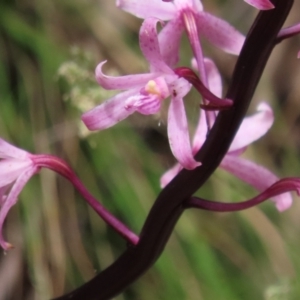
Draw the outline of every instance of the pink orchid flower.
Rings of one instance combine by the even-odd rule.
[[[267,103],[262,102],[257,108],[258,112],[252,116],[246,117],[242,123],[238,132],[229,149],[227,154],[221,162],[220,167],[234,175],[243,181],[251,185],[259,191],[262,192],[279,180],[277,176],[265,168],[249,160],[239,157],[246,149],[246,147],[267,133],[267,132],[273,124],[274,118],[272,110]],[[222,95],[222,88],[221,79],[218,71],[214,64],[211,60],[205,59],[206,73],[207,71],[209,82],[209,86],[216,95]],[[207,134],[206,117],[204,113],[201,113],[197,129],[196,130],[193,145],[193,152],[194,154],[200,149],[204,142]],[[284,193],[273,198],[274,201],[278,210],[282,211],[290,207],[292,203],[292,198],[290,193]],[[161,178],[161,186],[164,187],[173,179],[182,168],[179,163],[165,173]]]
[[[184,78],[180,78],[164,61],[161,55],[159,42],[156,29],[157,19],[149,18],[142,24],[140,32],[140,47],[145,57],[148,61],[150,65],[150,73],[116,77],[106,76],[102,71],[102,67],[105,62],[100,63],[96,69],[96,78],[100,85],[107,89],[113,89],[126,90],[107,100],[107,101],[82,115],[82,119],[89,130],[101,130],[112,126],[124,119],[135,112],[146,115],[158,113],[161,107],[162,101],[171,96],[171,100],[168,113],[168,134],[170,146],[173,153],[176,158],[185,169],[193,169],[201,164],[194,160],[190,143],[188,125],[183,101],[183,97],[190,91],[191,85]]]
[[[39,171],[39,168],[33,161],[30,154],[25,151],[15,147],[11,145],[2,139],[0,139],[0,208],[0,244],[3,249],[7,250],[13,247],[10,243],[6,242],[3,237],[2,232],[4,221],[10,209],[17,201],[17,199],[21,191],[30,178],[37,172]]]
[[[201,80],[206,87],[208,86],[207,79],[203,62],[204,58],[199,36],[205,37],[208,41],[226,52],[237,55],[239,54],[245,39],[243,35],[225,21],[210,14],[204,11],[201,1],[195,0],[178,0],[170,1],[154,0],[150,1],[144,0],[117,0],[117,6],[126,11],[140,18],[145,19],[151,17],[159,18],[164,21],[169,21],[162,30],[159,35],[159,41],[162,57],[167,64],[172,67],[176,65],[179,59],[179,47],[181,37],[185,29],[188,36],[192,50],[197,62],[197,68]],[[212,122],[210,113],[206,113],[207,123],[210,129]],[[203,103],[207,106],[209,99],[203,98]]]

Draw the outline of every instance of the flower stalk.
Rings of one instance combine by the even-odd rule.
[[[203,108],[213,110],[220,110],[225,109],[231,106],[232,104],[232,100],[228,99],[222,99],[218,97],[209,90],[203,83],[197,75],[193,70],[187,67],[179,67],[174,70],[175,74],[176,74],[180,77],[182,77],[191,83],[203,97],[203,98],[208,99],[212,103],[210,104],[200,104],[200,107]],[[212,126],[214,120],[210,120],[212,121],[211,126]]]
[[[298,196],[300,195],[300,179],[291,177],[292,178],[285,178],[278,181],[269,187],[259,195],[248,200],[243,202],[235,203],[229,203],[207,200],[197,197],[192,197],[187,200],[185,204],[185,208],[195,208],[202,209],[215,212],[234,212],[244,210],[258,205],[265,201],[282,193],[293,191],[293,190],[297,192]]]
[[[41,154],[39,155],[32,155],[32,159],[35,164],[40,168],[45,168],[50,169],[54,171],[69,180],[77,190],[83,197],[96,213],[111,227],[131,245],[135,245],[138,243],[139,237],[134,233],[125,225],[113,215],[96,199],[90,193],[83,184],[75,173],[68,164],[61,159],[51,155]]]

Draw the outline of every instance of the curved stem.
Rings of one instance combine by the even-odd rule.
[[[175,69],[174,68],[175,75],[176,74],[180,77],[182,77],[191,83],[203,97],[204,98],[208,100],[212,104],[208,104],[200,105],[205,108],[209,108],[212,110],[218,110],[225,109],[229,107],[233,104],[232,100],[228,99],[222,99],[213,94],[203,83],[197,75],[193,70],[187,67],[179,67]],[[213,118],[212,123],[214,120]]]
[[[105,300],[110,299],[121,292],[145,272],[157,259],[163,250],[178,219],[184,210],[183,204],[202,186],[218,166],[225,155],[245,115],[250,102],[265,65],[273,48],[276,37],[284,22],[292,5],[293,0],[274,0],[275,9],[268,11],[260,12],[249,33],[237,62],[233,76],[226,98],[234,100],[234,105],[227,110],[219,113],[214,125],[201,149],[196,155],[196,159],[202,162],[201,166],[191,171],[183,170],[162,190],[155,202],[146,220],[141,233],[139,242],[136,246],[130,247],[109,267],[103,271],[90,281],[67,295],[57,298],[57,300],[64,300],[68,299],[77,300],[85,299],[94,300]]]
[[[119,234],[129,243],[133,245],[137,244],[140,238],[134,233],[125,225],[114,216],[98,201],[93,197],[80,180],[70,166],[66,164],[63,160],[57,157],[50,155],[42,155],[31,155],[32,159],[38,167],[42,167],[53,170],[61,175],[70,181],[87,202],[105,222],[115,230]]]
[[[212,201],[197,197],[192,197],[186,201],[185,206],[187,208],[196,208],[214,212],[232,212],[244,210],[255,206],[263,202],[269,198],[265,198],[258,196],[250,199],[243,202],[233,203],[222,202],[216,201]]]
[[[286,192],[295,191],[300,195],[300,178],[290,177],[292,178],[285,178],[278,181],[261,193],[255,197],[243,202],[233,203],[220,202],[216,201],[212,201],[197,197],[192,197],[186,201],[184,206],[187,208],[195,208],[202,209],[210,211],[219,212],[231,212],[244,210],[255,206],[275,196],[277,196]]]

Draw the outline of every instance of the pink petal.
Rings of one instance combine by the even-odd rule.
[[[139,94],[139,89],[133,89],[125,92],[120,93],[101,104],[97,106],[91,110],[83,114],[81,118],[89,130],[100,130],[108,128],[114,125],[127,117],[132,114],[135,110],[129,110],[125,108],[125,103],[128,98],[133,96]]]
[[[165,2],[161,0],[150,0],[152,1],[146,0],[117,0],[116,3],[117,7],[121,8],[121,9],[134,15],[137,17],[144,19],[148,18],[153,17],[163,20],[170,20],[175,16],[176,10],[175,5],[171,2]]]
[[[147,115],[155,114],[159,112],[161,107],[161,100],[157,98],[158,97],[153,95],[147,96],[137,95],[132,97],[131,97],[125,102],[125,106],[126,110],[132,111],[136,111],[142,114]]]
[[[23,159],[28,158],[28,152],[25,151],[14,146],[10,144],[4,140],[0,138],[0,158],[10,158]]]
[[[5,160],[0,161],[0,187],[6,186],[16,180],[21,173],[22,173],[33,165],[32,161],[30,159],[24,160],[9,159],[5,159]]]
[[[0,206],[1,208],[6,198],[6,196],[5,196],[7,192],[11,185],[10,184],[5,186],[0,187]]]
[[[213,94],[220,98],[222,97],[222,82],[220,74],[215,64],[212,60],[208,58],[204,58],[205,70],[207,75],[208,83],[209,88]]]
[[[160,184],[163,189],[182,169],[182,167],[181,165],[177,163],[170,169],[163,174],[160,179]]]
[[[229,151],[234,151],[241,148],[247,146],[261,137],[266,134],[271,127],[274,121],[274,117],[273,112],[270,106],[267,103],[263,102],[258,105],[257,110],[258,112],[252,116],[244,118],[244,119],[230,147]]]
[[[261,192],[265,190],[279,179],[271,172],[262,166],[258,165],[251,161],[238,157],[230,155],[226,155],[219,166],[237,177],[247,183],[251,185],[259,191]],[[290,193],[284,193],[280,195],[273,197],[273,201],[274,201],[278,210],[282,211],[290,207],[292,203],[292,198]]]
[[[196,154],[200,149],[205,141],[206,139],[207,133],[208,131],[205,112],[204,110],[201,110],[199,119],[197,127],[194,135],[193,144],[193,154]]]
[[[171,20],[163,27],[163,28],[159,34],[158,37],[160,48],[161,56],[168,66],[173,67],[178,63],[179,59],[179,55],[180,39],[182,35],[184,28],[183,24],[180,18],[175,18]]]
[[[197,14],[197,22],[199,33],[204,35],[203,36],[213,44],[225,51],[232,54],[238,55],[244,43],[245,37],[233,27],[229,24],[223,20],[216,17],[210,14],[204,12],[200,14]]]
[[[4,221],[11,207],[17,202],[17,198],[23,188],[30,178],[37,172],[38,168],[36,167],[32,167],[24,172],[18,177],[16,181],[4,202],[1,208],[0,213],[0,243],[1,247],[5,250],[7,250],[12,247],[12,245],[6,242],[3,238],[2,230]]]
[[[244,0],[244,1],[253,6],[259,9],[260,10],[267,10],[275,8],[275,6],[268,0]]]
[[[158,19],[150,18],[144,21],[140,29],[140,47],[145,57],[149,62],[151,68],[151,72],[160,72],[168,74],[173,74],[173,72],[163,60],[160,50],[156,27]]]
[[[170,146],[173,154],[181,165],[185,168],[190,170],[195,168],[201,164],[193,158],[192,150],[190,143],[189,133],[185,110],[182,97],[190,90],[190,86],[187,81],[180,77],[174,85],[170,87],[170,90],[173,91],[173,96],[170,104],[168,116],[168,134]]]
[[[102,71],[102,66],[107,62],[105,61],[97,65],[95,72],[96,78],[99,84],[104,88],[108,90],[125,90],[133,88],[141,87],[146,84],[149,80],[156,78],[159,75],[152,73],[141,74],[122,76],[115,77],[113,76],[109,76],[105,75]]]
[[[204,63],[205,69],[207,76],[208,84],[210,91],[216,95],[216,96],[221,97],[222,95],[222,83],[220,74],[216,66],[213,61],[207,58],[204,58]],[[215,113],[213,112],[206,112],[202,110],[199,117],[199,121],[194,135],[193,146],[193,153],[195,154],[202,146],[205,141],[207,135],[208,127],[207,129],[206,113],[208,113],[211,117],[213,121],[215,118]]]

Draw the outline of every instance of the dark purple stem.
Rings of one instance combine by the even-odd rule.
[[[202,186],[218,166],[225,155],[244,117],[258,82],[275,43],[276,38],[288,14],[293,2],[292,0],[274,0],[275,9],[268,11],[260,12],[249,33],[237,62],[233,76],[226,98],[233,100],[234,105],[227,110],[220,112],[202,148],[196,155],[196,159],[202,162],[201,166],[191,171],[183,170],[162,190],[154,204],[146,220],[140,236],[140,242],[135,246],[131,246],[109,267],[100,273],[90,281],[67,295],[57,298],[57,300],[64,300],[68,299],[77,300],[85,299],[90,300],[105,300],[113,298],[131,284],[152,266],[163,250],[175,225],[185,208],[183,204]]]

